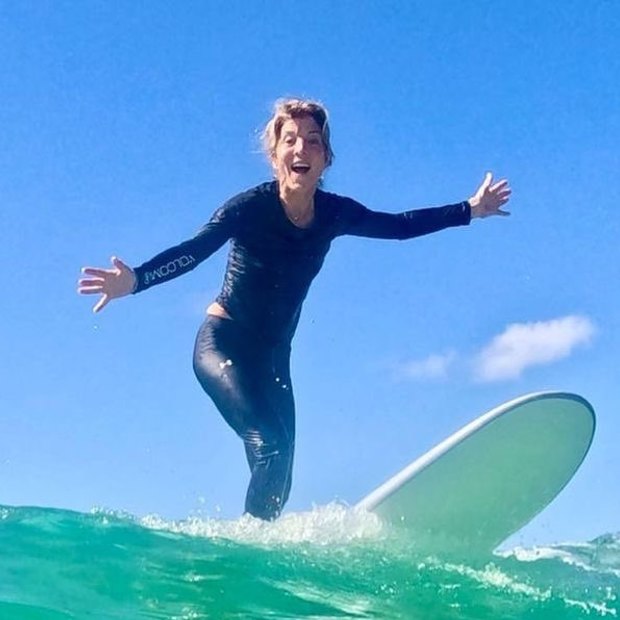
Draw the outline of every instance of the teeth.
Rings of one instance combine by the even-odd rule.
[[[307,172],[310,168],[310,166],[306,164],[293,164],[292,169],[293,171],[298,172]]]

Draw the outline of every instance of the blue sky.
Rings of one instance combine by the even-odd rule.
[[[0,8],[0,198],[2,206],[1,282],[2,406],[0,421],[0,503],[88,509],[94,506],[181,519],[197,509],[231,518],[241,513],[247,477],[242,446],[198,387],[191,370],[192,343],[206,307],[222,283],[223,250],[186,277],[107,307],[99,316],[91,313],[92,298],[78,298],[74,289],[81,265],[106,265],[114,253],[133,265],[193,234],[226,198],[271,176],[258,148],[257,133],[278,96],[299,95],[321,99],[330,109],[336,162],[326,178],[326,189],[354,197],[374,209],[393,211],[459,201],[471,195],[488,169],[511,180],[513,217],[492,219],[406,243],[343,238],[336,243],[307,300],[294,348],[293,367],[298,413],[298,449],[290,511],[339,498],[352,503],[417,456],[482,412],[526,392],[550,389],[578,392],[591,401],[598,414],[598,432],[587,462],[561,496],[521,534],[520,541],[583,540],[620,529],[619,391],[616,368],[620,353],[619,274],[620,4],[610,1],[549,3],[492,1],[282,3],[278,2],[56,2],[4,2]]]

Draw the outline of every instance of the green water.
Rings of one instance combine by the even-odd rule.
[[[42,508],[0,507],[0,620],[121,619],[307,619],[440,619],[618,618],[620,614],[620,536],[609,534],[590,542],[514,552],[474,560],[418,556],[404,534],[386,529],[375,517],[334,505],[316,509],[310,513],[289,515],[271,525],[244,518],[234,521],[195,518],[173,523],[152,517],[140,519],[100,511],[87,514]]]

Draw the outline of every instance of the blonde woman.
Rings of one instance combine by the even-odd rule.
[[[101,295],[93,310],[97,313],[112,300],[166,282],[195,268],[229,240],[231,244],[222,290],[207,310],[207,316],[197,336],[193,360],[195,375],[220,412],[244,443],[251,476],[244,509],[253,516],[270,521],[279,515],[290,493],[295,436],[295,408],[289,368],[291,343],[309,287],[321,268],[332,241],[342,235],[391,239],[406,239],[469,223],[472,218],[509,214],[500,208],[509,200],[510,189],[506,180],[493,184],[489,173],[471,199],[450,205],[395,214],[372,211],[355,200],[319,189],[321,177],[333,160],[327,110],[320,104],[310,100],[290,99],[278,101],[263,134],[264,147],[276,178],[239,194],[220,207],[197,235],[132,269],[116,257],[112,269],[84,268],[78,292]]]

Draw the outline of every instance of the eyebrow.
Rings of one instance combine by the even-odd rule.
[[[289,136],[293,136],[297,135],[297,132],[293,131],[289,129],[289,130],[284,132],[280,137],[281,140],[288,137]],[[314,130],[308,132],[306,136],[317,136],[322,137],[323,134],[315,129],[312,129]]]
[[[284,131],[282,135],[285,136],[290,135],[294,135],[297,131],[289,129],[289,130]],[[312,130],[308,132],[308,135],[313,134],[323,135],[321,134],[323,133],[319,130]]]

